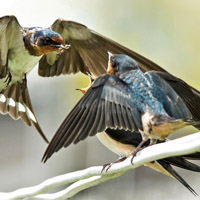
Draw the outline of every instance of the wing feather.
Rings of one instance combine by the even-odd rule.
[[[104,74],[106,71],[108,59],[107,52],[109,51],[116,54],[124,54],[128,55],[136,60],[143,71],[155,70],[158,71],[166,71],[159,66],[146,58],[131,50],[104,36],[99,34],[83,25],[79,23],[62,19],[58,19],[52,24],[51,29],[61,34],[64,39],[66,44],[70,44],[71,46],[68,50],[63,52],[60,56],[56,56],[55,52],[43,56],[39,64],[39,68],[38,72],[40,76],[48,77],[51,76],[57,76],[61,74],[65,74],[76,73],[80,71],[84,73],[87,71],[92,71],[90,72],[97,76]],[[51,72],[50,74],[49,69]]]
[[[119,79],[115,76],[106,74],[96,79],[93,84],[68,115],[63,122],[52,139],[43,157],[44,162],[55,152],[64,146],[65,148],[72,143],[77,143],[81,140],[84,140],[86,137],[95,135],[96,133],[104,131],[108,127],[112,129],[123,129],[132,131],[139,130],[137,126],[142,127],[141,120],[137,120],[141,117],[137,109],[131,100],[129,88]],[[137,121],[134,121],[136,117]]]
[[[16,51],[20,51],[21,45],[23,45],[23,40],[22,29],[23,29],[20,25],[15,16],[5,16],[0,18],[0,78],[5,78],[7,74],[8,62],[8,55],[12,52]]]
[[[192,118],[197,121],[200,121],[200,92],[194,88],[192,87],[182,80],[168,73],[160,72],[153,72],[155,73],[163,79],[171,86],[181,99],[187,107],[187,108],[190,112],[192,114]],[[183,115],[183,113],[182,109],[179,109],[180,115]],[[200,129],[200,125],[196,125],[195,127],[199,129]],[[175,106],[175,110],[176,109],[179,107]],[[180,102],[179,103],[180,105]]]
[[[5,114],[9,114],[12,118],[16,120],[20,118],[21,118],[26,125],[30,126],[33,124],[37,130],[44,140],[48,143],[48,141],[41,128],[34,113],[29,94],[28,89],[26,84],[26,80],[21,83],[17,82],[13,84],[9,87],[2,91],[1,90],[0,97],[0,113]]]

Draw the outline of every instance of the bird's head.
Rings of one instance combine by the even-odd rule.
[[[113,54],[109,52],[108,51],[108,56],[109,56],[107,72],[109,74],[122,74],[131,70],[135,70],[139,69],[139,67],[136,61],[130,57],[126,55],[120,54]]]
[[[24,37],[24,40],[25,46],[29,51],[32,55],[37,55],[37,56],[50,53],[51,52],[66,49],[70,46],[66,45],[64,45],[64,40],[60,34],[49,29],[36,28],[34,29],[29,29]]]

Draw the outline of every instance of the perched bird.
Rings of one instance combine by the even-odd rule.
[[[105,79],[105,76],[111,76],[109,75],[104,75],[96,80],[90,75],[90,84],[88,88],[84,88],[78,89],[85,94],[78,104],[74,108],[69,115],[64,121],[53,138],[45,153],[43,157],[44,162],[55,152],[59,150],[62,146],[66,147],[73,142],[76,144],[80,139],[84,139],[88,135],[94,135],[90,130],[95,129],[92,123],[99,124],[100,127],[110,118],[106,118],[107,114],[106,110],[110,108],[105,106],[105,104],[109,104],[109,97],[102,95],[107,91],[108,96],[112,89],[115,89],[111,87],[118,87],[116,91],[120,92],[121,87],[120,89],[116,82],[110,80],[110,87],[103,85],[103,79]],[[110,150],[120,156],[120,159],[115,162],[121,161],[132,154],[135,150],[138,145],[142,142],[142,137],[140,133],[136,131],[131,131],[123,129],[117,128],[113,129],[113,127],[111,128],[103,129],[106,131],[96,133],[98,139]],[[193,171],[200,172],[200,167],[188,161],[187,159],[200,159],[200,153],[198,152],[193,154],[184,156],[166,158],[164,159],[149,163],[145,165],[168,176],[175,178],[179,181],[195,195],[197,194],[180,175],[176,172],[172,166],[176,166],[184,169]],[[116,121],[122,119],[125,123],[125,118],[123,118],[124,113],[117,109],[115,115],[112,120],[116,119]],[[146,148],[150,143],[150,139],[141,146]],[[100,100],[93,100],[99,95],[105,96]],[[98,106],[97,102],[101,104],[96,113],[95,112],[95,106]],[[186,83],[182,82],[182,86],[190,88]],[[83,131],[84,133],[83,137],[78,139],[78,137]],[[103,106],[100,101],[104,101],[105,109]],[[165,141],[156,140],[158,141],[155,143],[160,143]],[[119,98],[116,93],[115,100]],[[171,77],[171,79],[175,81],[175,77]],[[111,105],[115,108],[118,107],[115,105]],[[186,98],[190,99],[191,95]],[[105,165],[110,167],[111,164]],[[97,87],[105,87],[99,89]],[[84,130],[87,128],[88,132]],[[95,115],[97,114],[101,117]],[[87,126],[88,122],[90,124]],[[113,94],[110,95],[113,97]],[[91,96],[93,96],[91,100]],[[91,108],[87,109],[91,106]],[[80,115],[78,114],[80,111]]]
[[[88,136],[92,136],[100,132],[105,131],[106,128],[117,129],[140,132],[143,138],[142,142],[138,145],[138,149],[150,138],[152,143],[156,143],[157,139],[164,140],[171,133],[178,129],[182,128],[187,125],[192,125],[199,129],[200,114],[196,111],[200,111],[200,93],[181,80],[167,73],[149,72],[142,73],[136,61],[127,55],[117,54],[113,55],[109,54],[108,73],[99,77],[93,82],[91,86],[61,124],[51,141],[44,155],[43,160],[45,161],[55,152],[64,146],[65,148],[72,143],[77,143]],[[183,96],[184,92],[187,96]]]
[[[155,72],[148,72],[144,73],[140,70],[139,66],[135,60],[130,57],[126,55],[117,54],[113,55],[114,54],[109,53],[109,59],[107,73],[114,74],[117,78],[121,80],[125,86],[124,90],[126,91],[125,97],[117,97],[126,101],[121,105],[131,111],[125,110],[125,115],[131,115],[134,121],[129,121],[130,124],[126,124],[122,125],[121,127],[128,130],[131,123],[134,130],[141,132],[143,140],[139,146],[138,144],[137,150],[141,147],[143,143],[150,139],[152,144],[155,143],[157,139],[164,140],[170,134],[175,131],[188,125],[199,126],[200,122],[193,119],[192,115],[186,104],[184,102],[178,95],[172,87],[162,78]],[[115,123],[111,122],[111,127],[119,126],[119,128],[121,124],[117,125]],[[114,110],[111,107],[111,112]],[[113,116],[111,115],[111,121]]]
[[[107,55],[107,51],[111,51],[117,53],[121,53],[129,55],[137,60],[142,70],[146,71],[151,70],[166,71],[156,64],[142,56],[127,48],[99,34],[83,25],[76,22],[60,19],[56,20],[50,28],[33,27],[31,28],[22,27],[19,23],[15,16],[5,16],[0,18],[0,112],[3,114],[9,113],[12,118],[16,119],[21,118],[28,126],[34,125],[46,142],[47,140],[40,127],[32,107],[27,86],[26,75],[32,70],[35,65],[39,62],[38,74],[43,77],[56,76],[62,74],[66,74],[89,71],[98,76],[106,72]],[[70,46],[67,45],[72,45],[67,51],[62,51]]]

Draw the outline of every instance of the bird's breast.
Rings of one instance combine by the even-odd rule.
[[[21,82],[24,78],[25,74],[29,73],[39,61],[41,57],[42,56],[34,56],[30,55],[23,45],[21,48],[15,48],[9,51],[8,56],[8,69],[12,76],[12,79],[9,85],[10,85],[18,81]],[[5,81],[7,77],[0,79],[0,92],[7,87],[7,83]]]
[[[30,72],[39,61],[41,57],[42,56],[34,56],[30,55],[26,49],[25,48],[21,48],[20,51],[14,50],[13,50],[9,52],[8,63],[8,68],[12,76],[12,82],[11,84],[15,82],[20,81],[24,78],[24,75]]]
[[[135,147],[130,145],[121,143],[113,139],[104,132],[99,132],[101,133],[97,133],[97,137],[101,143],[105,146],[110,150],[116,154],[120,156],[127,157],[131,155],[131,153],[133,153],[135,149]]]

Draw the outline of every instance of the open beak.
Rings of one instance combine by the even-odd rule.
[[[88,88],[78,88],[75,90],[81,91],[84,95],[86,93],[87,89]]]
[[[109,57],[107,70],[107,74],[115,74],[115,72],[112,66],[112,59],[114,56],[112,53],[108,52],[108,57]]]
[[[91,73],[87,71],[86,73],[90,80],[89,86],[85,88],[79,88],[75,89],[78,90],[82,92],[84,95],[91,86],[97,77],[93,76],[92,75]]]

